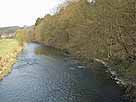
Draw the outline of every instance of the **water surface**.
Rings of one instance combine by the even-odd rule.
[[[0,102],[123,102],[120,100],[121,90],[109,77],[103,70],[102,71],[103,67],[102,65],[96,65],[97,69],[100,69],[98,70],[94,70],[95,68],[89,68],[85,66],[80,64],[78,61],[73,59],[69,57],[64,56],[62,51],[61,51],[35,43],[29,43],[29,44],[25,46],[24,50],[19,56],[16,63],[13,67],[13,70],[11,74],[4,78],[4,80],[0,81]]]

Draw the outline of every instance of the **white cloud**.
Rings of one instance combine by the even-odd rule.
[[[34,24],[34,23],[37,18],[38,17],[42,17],[46,14],[51,12],[53,8],[54,8],[62,1],[60,0],[0,0],[0,26],[12,26],[17,25],[21,26],[26,25],[30,25]]]

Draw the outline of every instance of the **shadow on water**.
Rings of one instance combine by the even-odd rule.
[[[39,44],[33,43],[29,43],[29,44],[25,46],[24,50],[20,55],[17,60],[16,64],[13,66],[13,70],[11,74],[4,79],[4,80],[0,82],[0,102],[123,102],[120,97],[122,93],[122,91],[120,87],[115,84],[115,82],[110,79],[103,69],[104,69],[102,65],[97,65],[86,67],[88,66],[81,65],[79,61],[69,57],[64,56],[64,52],[57,49],[52,48],[44,46]]]
[[[42,45],[40,46],[37,48],[36,47],[35,53],[38,55],[42,55],[54,57],[58,57],[62,56],[63,58],[64,54],[64,50],[63,52],[62,50],[51,47]]]

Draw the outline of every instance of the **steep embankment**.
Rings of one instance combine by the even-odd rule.
[[[136,64],[136,28],[135,30],[136,24],[135,7],[136,1],[134,0],[129,1],[127,0],[97,0],[96,3],[90,3],[86,1],[88,0],[79,0],[78,2],[74,2],[75,1],[71,2],[66,2],[64,6],[61,6],[61,7],[57,13],[53,15],[48,15],[43,18],[39,19],[37,19],[34,30],[34,34],[35,40],[57,48],[66,49],[71,52],[71,53],[80,57],[80,58],[84,58],[89,60],[95,58],[107,61],[112,71],[115,71],[117,76],[122,79],[125,83],[134,85],[136,82],[136,68],[135,70]],[[136,92],[136,91],[132,91],[132,87],[128,90],[133,93]]]

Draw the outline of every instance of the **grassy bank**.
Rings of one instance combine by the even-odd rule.
[[[0,79],[3,79],[4,76],[8,74],[11,70],[12,65],[16,62],[16,58],[17,54],[21,51],[22,48],[19,44],[17,40],[13,39],[4,39],[0,40]]]

